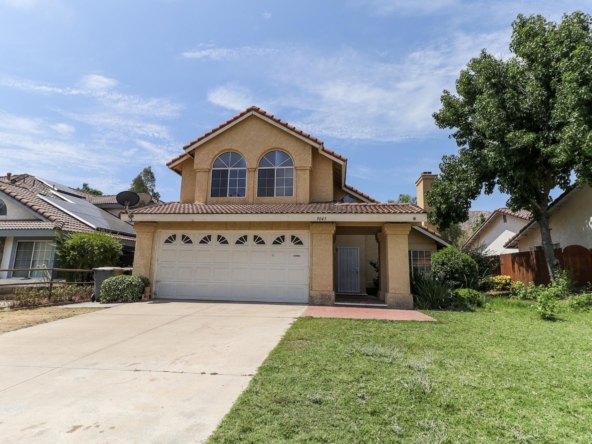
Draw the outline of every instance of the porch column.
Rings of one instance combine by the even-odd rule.
[[[379,287],[378,296],[380,301],[385,301],[386,290],[387,286],[387,276],[386,269],[387,271],[386,244],[386,237],[384,233],[380,232],[381,233],[377,233],[376,238],[378,243],[379,251]]]
[[[413,299],[410,288],[409,262],[408,253],[408,236],[411,230],[411,224],[387,224],[383,225],[382,233],[385,237],[385,244],[386,268],[381,263],[381,274],[384,274],[386,278],[385,297],[386,303],[389,308],[404,309],[413,309]]]
[[[335,301],[334,283],[333,279],[334,237],[336,225],[332,223],[311,223],[311,244],[310,285],[309,304],[314,305],[332,305]]]
[[[133,272],[134,275],[142,275],[150,279],[151,286],[153,286],[152,265],[152,259],[153,255],[156,230],[157,223],[138,222],[134,224],[134,229],[136,232],[136,242],[134,255]]]

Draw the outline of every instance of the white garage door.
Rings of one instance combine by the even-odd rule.
[[[203,231],[195,232],[159,232],[158,240],[159,244],[155,268],[156,284],[156,298],[220,300],[307,303],[309,294],[309,240],[307,232],[228,232]]]

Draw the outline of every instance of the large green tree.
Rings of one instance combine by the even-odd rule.
[[[144,168],[140,174],[134,178],[130,187],[130,191],[138,193],[147,193],[156,199],[160,199],[160,194],[155,191],[156,183],[155,175],[152,171],[150,166],[145,168]]]
[[[591,16],[580,12],[564,16],[560,23],[549,21],[540,15],[527,17],[520,15],[512,24],[513,32],[510,47],[513,56],[505,60],[482,51],[479,57],[471,59],[456,82],[456,95],[445,90],[441,98],[442,109],[433,115],[439,128],[453,130],[451,136],[460,148],[458,155],[444,156],[440,166],[441,172],[427,198],[431,206],[430,221],[443,229],[454,223],[466,221],[471,202],[482,193],[491,194],[495,188],[509,195],[507,206],[514,211],[525,209],[531,211],[540,228],[542,244],[550,274],[554,276],[558,265],[553,253],[553,245],[548,212],[552,190],[559,188],[565,190],[570,186],[574,175],[579,182],[592,183],[592,47]]]

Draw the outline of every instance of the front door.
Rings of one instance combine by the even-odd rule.
[[[359,247],[338,247],[338,293],[359,293]]]

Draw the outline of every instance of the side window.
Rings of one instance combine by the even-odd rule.
[[[212,168],[212,172],[211,197],[246,197],[246,176],[247,178],[246,162],[242,156],[235,152],[227,152],[220,155],[215,161]]]
[[[6,216],[7,214],[7,207],[5,203],[1,198],[0,201],[0,216]]]
[[[258,168],[257,197],[292,197],[294,194],[294,164],[292,158],[286,153],[282,151],[276,150],[265,154],[259,163]]]
[[[410,260],[410,267],[412,275],[414,275],[419,272],[420,273],[429,273],[431,270],[431,251],[427,250],[409,250]]]

